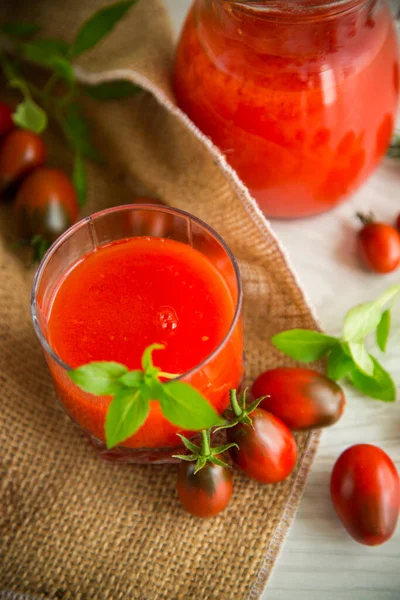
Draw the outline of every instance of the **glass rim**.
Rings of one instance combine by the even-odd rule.
[[[237,286],[237,299],[234,314],[229,328],[224,337],[214,350],[199,363],[186,372],[179,375],[175,380],[179,380],[195,374],[214,358],[228,341],[238,322],[241,313],[243,301],[243,290],[239,266],[231,250],[220,234],[203,220],[184,210],[157,204],[145,203],[119,205],[101,210],[79,220],[65,231],[48,249],[40,262],[33,279],[30,303],[31,317],[35,332],[43,348],[53,359],[56,363],[66,371],[73,369],[57,354],[48,341],[42,329],[38,316],[37,290],[42,276],[50,259],[54,253],[68,238],[85,225],[91,223],[94,219],[111,213],[132,210],[150,210],[187,217],[198,224],[210,233],[220,244],[225,251],[233,267]],[[150,237],[160,237],[158,236],[146,236]]]
[[[327,13],[333,16],[343,12],[349,11],[363,4],[368,4],[374,2],[372,0],[296,0],[290,4],[285,0],[255,0],[228,0],[228,3],[249,11],[266,17],[270,14],[279,15],[283,17],[300,17],[298,16],[311,17],[316,16],[319,14]],[[224,3],[227,0],[217,0]]]

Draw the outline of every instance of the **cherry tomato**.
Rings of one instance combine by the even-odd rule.
[[[23,237],[29,239],[37,235],[50,242],[54,240],[78,219],[78,205],[75,189],[67,175],[60,170],[43,167],[35,170],[25,178],[19,189],[14,207],[16,219]]]
[[[400,483],[398,473],[394,464],[387,454],[378,447],[367,444],[357,444],[344,451],[335,463],[331,477],[331,496],[334,507],[343,525],[351,536],[359,543],[372,546],[382,544],[392,536],[396,528],[399,514],[400,500]]]
[[[195,516],[204,518],[211,517],[221,512],[229,503],[232,493],[232,484],[233,476],[232,469],[228,467],[223,467],[209,462],[195,474],[195,463],[182,461],[179,466],[177,481],[177,490],[179,498],[186,511]]]
[[[384,223],[375,222],[371,216],[365,217],[362,215],[358,215],[363,223],[363,227],[358,234],[358,243],[359,253],[365,265],[373,271],[380,273],[386,273],[394,271],[400,264],[400,235],[396,228],[391,225]]]
[[[42,139],[34,133],[28,130],[16,129],[7,135],[2,144],[0,150],[0,189],[4,190],[12,184],[16,183],[20,178],[36,167],[43,165],[45,161],[46,153],[45,145]]]
[[[336,383],[314,370],[302,368],[278,368],[262,373],[255,381],[251,389],[254,399],[263,396],[269,396],[262,401],[260,406],[280,419],[292,430],[305,430],[332,425],[341,417],[345,406],[345,397],[342,390]]]
[[[239,448],[230,448],[230,455],[237,466],[243,470],[246,475],[262,483],[277,483],[289,476],[295,466],[297,458],[297,447],[293,435],[284,423],[271,414],[257,407],[251,414],[252,426],[244,423],[239,423],[233,427],[226,430],[229,441],[238,444]]]
[[[0,136],[6,135],[8,133],[13,130],[15,126],[12,120],[12,110],[9,105],[5,103],[0,101]]]

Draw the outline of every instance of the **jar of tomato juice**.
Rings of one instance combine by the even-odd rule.
[[[181,35],[175,60],[174,83],[179,105],[221,150],[255,197],[263,211],[271,217],[300,217],[324,212],[348,197],[368,177],[384,154],[393,132],[399,88],[399,72],[397,38],[387,3],[377,0],[195,0]]]

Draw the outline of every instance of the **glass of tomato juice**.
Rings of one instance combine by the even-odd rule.
[[[199,127],[221,150],[268,216],[279,218],[305,217],[327,211],[350,196],[368,177],[385,154],[394,128],[399,90],[399,67],[397,38],[392,16],[385,0],[194,0],[177,47],[174,72],[174,87],[179,105]]]
[[[52,246],[40,264],[34,280],[31,302],[33,324],[40,341],[61,403],[71,418],[87,436],[99,455],[104,459],[123,462],[169,462],[173,451],[180,443],[177,433],[183,431],[164,419],[158,401],[152,401],[148,418],[138,431],[119,446],[107,450],[104,431],[105,417],[112,397],[92,395],[81,390],[68,378],[68,370],[93,361],[116,361],[132,369],[141,368],[141,357],[145,348],[154,343],[163,344],[166,348],[152,352],[155,365],[189,383],[203,394],[220,415],[229,404],[229,389],[239,387],[244,374],[242,322],[241,316],[242,290],[239,269],[231,252],[222,238],[204,222],[186,212],[162,206],[137,204],[107,209],[81,220],[64,233]]]

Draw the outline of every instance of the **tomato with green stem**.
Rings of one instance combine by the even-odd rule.
[[[230,395],[233,419],[227,431],[227,437],[229,441],[237,445],[230,450],[231,457],[235,464],[248,476],[262,483],[269,484],[282,481],[290,475],[296,465],[297,457],[297,446],[293,435],[287,426],[272,414],[257,407],[264,398],[259,398],[248,407],[246,407],[246,390],[242,395],[240,405],[235,390],[231,390]]]
[[[230,443],[221,446],[212,448],[210,442],[210,430],[202,430],[201,435],[201,445],[198,446],[183,436],[179,435],[190,454],[173,455],[181,460],[178,470],[177,483],[177,491],[180,502],[186,511],[195,516],[205,518],[217,515],[228,505],[232,495],[233,472],[231,467],[222,459],[223,453],[232,448],[236,444]]]
[[[397,470],[392,460],[382,449],[370,444],[357,444],[347,449],[340,455],[333,468],[330,487],[332,501],[337,514],[343,525],[350,535],[359,543],[372,546],[384,543],[393,535],[398,521],[400,506],[400,482]]]
[[[375,221],[372,214],[365,216],[359,213],[357,215],[363,224],[362,228],[358,234],[358,247],[360,256],[365,265],[371,270],[378,273],[388,273],[393,271],[399,267],[400,263],[400,232],[392,225]]]
[[[11,186],[19,182],[20,179],[35,168],[43,165],[46,157],[46,150],[44,142],[39,136],[31,131],[20,129],[16,129],[8,134],[3,141],[0,148],[0,191],[4,191]]]
[[[339,385],[316,371],[305,368],[287,368],[283,367],[270,370],[263,373],[254,381],[251,390],[253,397],[266,396],[261,403],[262,408],[279,418],[292,430],[298,431],[329,426],[337,422],[343,413],[345,405],[345,396]]]
[[[43,167],[34,170],[22,183],[17,194],[14,210],[17,224],[21,235],[26,240],[35,240],[39,246],[39,240],[43,240],[47,248],[62,233],[78,219],[78,203],[75,188],[67,175],[58,169]]]

